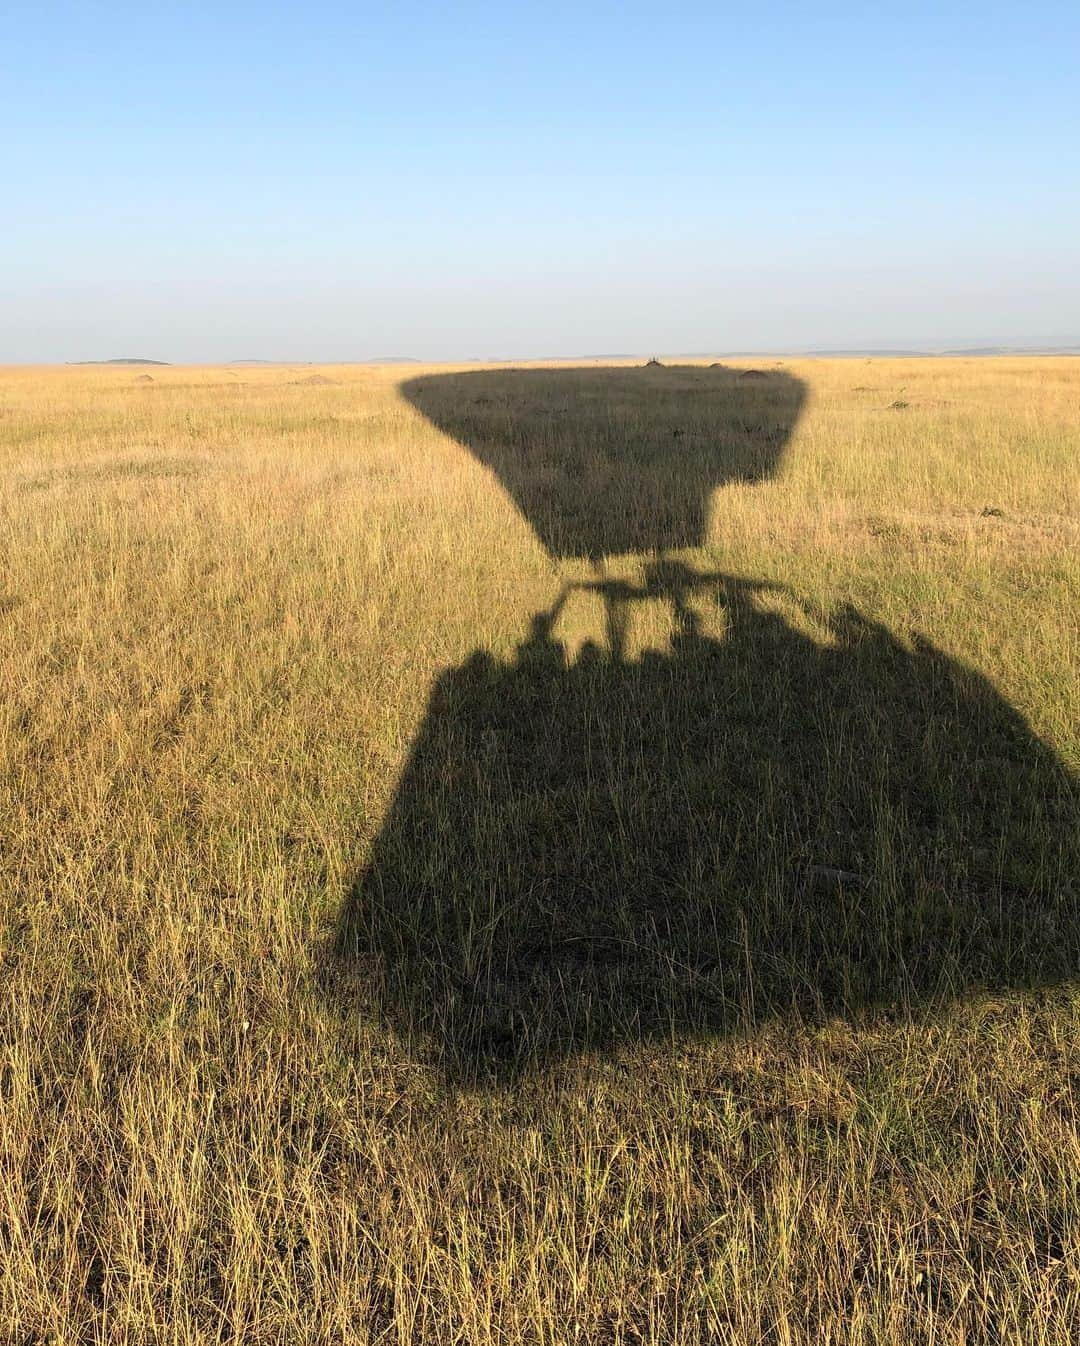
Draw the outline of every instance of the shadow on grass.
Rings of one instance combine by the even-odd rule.
[[[713,492],[724,484],[765,481],[776,473],[806,395],[803,383],[778,368],[749,379],[732,368],[678,366],[639,369],[631,367],[498,370],[416,378],[403,384],[404,397],[494,473],[552,557],[597,559],[617,554],[658,552],[696,546],[704,542]]]
[[[853,609],[808,614],[823,636],[815,640],[770,608],[769,584],[695,569],[658,553],[701,540],[712,485],[774,472],[802,396],[791,380],[746,394],[729,370],[718,375],[717,436],[709,441],[704,397],[695,418],[671,391],[689,372],[618,371],[465,374],[414,381],[408,396],[496,471],[553,555],[597,557],[615,546],[656,550],[639,585],[598,578],[568,586],[507,662],[479,652],[440,680],[380,836],[342,916],[336,943],[335,991],[375,996],[387,1024],[459,1084],[494,1082],[575,1052],[730,1031],[775,1016],[854,1015],[868,1006],[903,1013],[980,989],[1052,984],[1077,970],[1077,790],[1059,761],[987,681],[921,640],[909,646]],[[635,403],[627,472],[648,506],[627,518],[619,509],[619,441],[596,408],[634,374],[658,384],[663,415],[649,419],[649,397]],[[580,588],[601,596],[607,617],[607,648],[586,646],[572,659],[557,638],[559,616]],[[637,603],[665,604],[674,630],[669,652],[628,658],[624,635]],[[668,449],[673,415],[700,437],[686,480]],[[551,434],[528,404],[569,404],[570,433]]]

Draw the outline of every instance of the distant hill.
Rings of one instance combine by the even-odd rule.
[[[1080,354],[1080,344],[1054,346],[994,346],[948,349],[937,353],[949,356],[963,355],[968,356],[1038,355],[1069,355]]]
[[[870,357],[885,358],[908,357],[932,358],[937,357],[978,357],[1060,355],[1080,353],[1080,346],[1014,346],[994,346],[918,349],[883,348],[824,350],[813,350],[800,353],[810,357],[842,358],[847,357]]]
[[[921,348],[897,347],[803,348],[701,352],[663,352],[663,360],[774,359],[782,356],[798,358],[904,358],[938,357],[1053,356],[1080,355],[1080,342],[1063,344],[1029,345],[993,345],[950,347],[932,346]],[[643,361],[649,357],[641,352],[603,352],[569,356],[502,356],[474,357],[468,362],[490,364],[530,361],[541,363],[570,363],[637,360]],[[231,360],[225,363],[232,366],[272,366],[277,365],[310,366],[315,364],[406,365],[438,363],[404,355],[380,355],[357,361],[289,361],[252,357]],[[68,361],[73,366],[169,366],[172,362],[141,357],[116,357],[111,359]]]
[[[283,360],[260,358],[249,358],[235,359],[225,363],[232,365],[276,365],[287,364],[293,366],[364,364],[421,364],[426,363],[418,358],[401,355],[387,355],[355,360]]]
[[[810,350],[798,353],[810,358],[848,358],[855,357],[878,358],[896,358],[927,357],[932,353],[925,350],[898,348],[854,348],[852,349],[830,349]]]

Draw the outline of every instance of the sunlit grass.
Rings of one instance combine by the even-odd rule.
[[[482,650],[497,668],[513,667],[534,617],[569,592],[553,632],[573,670],[612,653],[600,579],[648,589],[649,557],[552,558],[494,473],[401,393],[402,371],[361,368],[261,368],[159,369],[0,370],[0,979],[0,1328],[15,1341],[860,1342],[1075,1341],[1080,1316],[1080,1001],[1068,977],[982,989],[961,976],[932,1000],[763,1014],[744,999],[723,1032],[617,1033],[602,1045],[553,1052],[508,1083],[460,1088],[407,1023],[388,1022],[363,965],[327,975],[327,947],[386,826],[435,688]],[[807,396],[772,478],[717,488],[701,546],[680,551],[680,565],[776,585],[752,601],[815,648],[829,649],[845,604],[904,644],[919,636],[1013,710],[1066,777],[1080,770],[1080,362],[1013,360],[784,362]],[[622,655],[635,668],[666,658],[680,631],[659,590],[634,600]],[[1046,802],[1046,847],[1062,865],[1078,820]],[[701,634],[722,644],[729,620],[706,593],[692,596]],[[649,433],[681,419],[658,374]],[[991,855],[988,891],[999,893],[1011,857]],[[490,803],[500,818],[518,797],[492,781]],[[1056,933],[1063,959],[1077,946],[1072,927]],[[1052,946],[1055,932],[1033,932],[1031,950]],[[942,869],[969,863],[961,841]],[[1046,896],[1046,874],[1017,879]]]

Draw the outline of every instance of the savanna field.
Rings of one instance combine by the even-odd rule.
[[[858,359],[622,366],[5,368],[0,378],[0,1341],[7,1343],[738,1343],[1070,1343],[1080,1327],[1080,359]]]

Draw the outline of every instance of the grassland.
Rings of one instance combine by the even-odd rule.
[[[1080,1334],[1080,812],[1080,360],[1052,359],[788,361],[749,381],[730,368],[532,370],[309,368],[0,370],[0,1342],[880,1343],[1074,1342]]]

